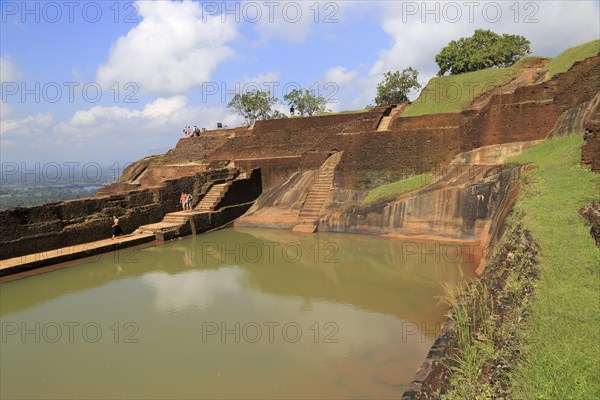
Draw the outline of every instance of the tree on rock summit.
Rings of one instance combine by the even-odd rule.
[[[395,104],[409,101],[408,100],[408,94],[414,89],[419,89],[421,86],[418,81],[418,71],[410,67],[407,67],[402,72],[398,70],[394,72],[389,71],[384,74],[384,78],[377,86],[377,94],[374,100],[377,105],[384,104]]]
[[[282,118],[287,118],[284,114],[276,110],[272,110],[272,107],[277,103],[278,99],[271,96],[268,92],[264,91],[255,90],[241,94],[236,94],[227,106],[227,108],[233,108],[239,115],[243,117],[248,125],[252,125],[255,121]]]
[[[288,101],[288,106],[299,112],[301,116],[307,115],[311,116],[318,113],[322,113],[328,111],[326,107],[326,99],[322,96],[316,96],[313,92],[308,89],[294,89],[284,96],[284,100]]]
[[[477,29],[472,37],[462,38],[457,41],[452,41],[446,46],[436,55],[435,60],[439,67],[438,75],[441,76],[448,72],[453,75],[485,69],[495,67],[507,67],[512,65],[517,61],[530,53],[530,42],[524,37],[520,35],[498,34],[489,30]]]

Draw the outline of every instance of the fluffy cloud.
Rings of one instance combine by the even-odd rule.
[[[6,139],[12,141],[19,138],[36,137],[45,134],[47,129],[51,127],[54,119],[50,113],[39,113],[31,116],[19,117],[15,116],[10,119],[1,119],[0,134],[3,140]],[[4,112],[5,108],[8,110],[8,105],[2,107]],[[10,111],[9,115],[13,113]]]
[[[21,72],[15,63],[8,57],[4,56],[0,58],[0,83],[5,82],[12,82],[18,80],[21,76]]]
[[[344,20],[348,13],[357,11],[370,6],[367,2],[345,1],[280,1],[271,3],[267,2],[245,1],[240,8],[240,14],[249,22],[255,21],[256,29],[263,44],[273,39],[282,39],[294,43],[302,43],[311,35],[320,35],[325,30]],[[257,18],[256,8],[260,8],[260,17]]]
[[[162,95],[184,94],[190,89],[198,86],[203,82],[209,80],[212,73],[223,60],[232,57],[234,51],[226,45],[238,35],[234,22],[222,21],[220,17],[203,13],[200,3],[187,1],[182,2],[140,1],[137,4],[142,21],[126,35],[118,39],[111,49],[108,61],[98,67],[97,80],[106,87],[116,82],[136,82],[140,86],[142,93]]]
[[[349,88],[341,87],[340,94],[343,108],[363,107],[374,98],[377,84],[386,71],[401,70],[411,65],[420,72],[419,79],[425,85],[439,70],[434,59],[439,50],[452,40],[472,35],[475,29],[489,29],[501,34],[506,33],[523,35],[531,41],[532,54],[546,56],[555,56],[567,48],[598,38],[600,27],[599,19],[600,7],[597,2],[588,1],[574,2],[552,1],[523,3],[518,3],[518,10],[513,2],[489,2],[479,3],[471,9],[464,2],[443,1],[430,3],[416,2],[377,2],[382,11],[381,27],[390,36],[391,46],[380,51],[378,60],[371,65],[367,71],[346,71],[341,67],[332,68],[326,72],[325,77],[341,69],[348,75],[355,74]]]
[[[68,120],[58,123],[54,122],[52,115],[48,113],[2,120],[2,158],[14,161],[79,161],[88,160],[106,164],[114,162],[129,162],[148,155],[158,148],[162,152],[174,147],[179,138],[183,137],[181,130],[186,125],[215,128],[217,122],[222,122],[233,127],[240,122],[238,117],[231,114],[227,109],[195,106],[189,104],[186,96],[174,96],[169,98],[159,98],[138,110],[115,106],[95,106],[85,110],[76,111]],[[10,146],[21,151],[17,153],[28,160],[15,159],[11,158]],[[23,149],[30,150],[24,153]]]
[[[267,42],[273,38],[282,39],[295,43],[302,43],[314,29],[314,11],[310,8],[315,8],[313,2],[283,1],[267,5],[254,2],[245,2],[244,7],[241,8],[242,15],[249,21],[256,20],[256,29],[260,36],[262,43]],[[256,13],[250,4],[256,4],[261,5],[260,10],[260,14]],[[255,15],[261,15],[258,19]]]
[[[533,54],[554,56],[568,47],[596,39],[600,28],[598,20],[598,4],[594,2],[579,2],[549,1],[532,3],[528,6],[522,4],[490,2],[482,3],[471,10],[461,2],[437,2],[438,12],[427,14],[420,4],[418,10],[409,12],[405,3],[392,2],[384,4],[383,30],[390,35],[393,43],[391,47],[381,51],[379,60],[375,63],[370,71],[370,75],[381,74],[389,70],[413,66],[428,74],[435,73],[437,69],[434,59],[439,50],[452,40],[472,35],[475,29],[489,29],[501,34],[506,33],[523,35],[531,41]],[[450,4],[458,4],[460,8],[455,8]],[[432,3],[429,9],[434,10]],[[439,22],[434,21],[437,15]]]

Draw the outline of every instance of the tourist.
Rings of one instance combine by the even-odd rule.
[[[194,136],[195,136],[199,137],[200,135],[200,130],[196,125],[194,128],[193,134],[194,132]]]
[[[115,237],[115,236],[119,236],[123,234],[122,230],[119,224],[119,220],[114,214],[113,216],[113,226],[112,224],[113,232],[112,238],[114,241]]]
[[[184,210],[186,209],[187,199],[187,195],[182,190],[180,198],[180,203],[182,207],[183,211]]]
[[[187,205],[188,211],[191,211],[192,207],[192,200],[193,198],[191,194],[189,192],[187,195]]]
[[[187,128],[187,134],[190,138],[192,135],[191,128],[189,125]]]

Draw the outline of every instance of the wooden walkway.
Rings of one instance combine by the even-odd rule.
[[[26,255],[4,260],[0,260],[0,277],[39,268],[50,265],[57,264],[118,250],[154,241],[156,235],[148,233],[132,234],[118,237],[115,239],[105,239],[97,241]]]

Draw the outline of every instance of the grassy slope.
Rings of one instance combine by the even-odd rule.
[[[546,141],[510,160],[519,163],[531,163],[536,167],[528,176],[516,206],[525,212],[524,223],[541,246],[541,278],[537,285],[530,318],[523,333],[524,345],[523,350],[524,362],[515,369],[512,379],[514,387],[512,392],[520,398],[545,399],[579,398],[583,399],[600,398],[600,252],[589,233],[590,228],[584,224],[578,214],[578,210],[586,204],[600,199],[600,176],[579,167],[582,136],[569,137]]]
[[[414,116],[441,113],[454,113],[462,111],[478,97],[485,92],[494,88],[508,83],[519,75],[522,68],[530,67],[532,62],[542,57],[531,56],[524,58],[511,67],[505,68],[494,68],[456,75],[437,77],[430,80],[427,86],[416,100],[403,112],[402,116]],[[547,71],[546,80],[552,78],[555,74],[568,71],[575,62],[600,53],[600,39],[568,49],[555,58],[551,60],[545,68]]]
[[[478,97],[482,94],[494,88],[508,83],[519,75],[521,70],[520,66],[513,66],[508,68],[494,68],[456,75],[436,77],[432,78],[416,100],[403,112],[402,117],[413,116],[441,113],[456,113],[462,111]]]
[[[363,201],[363,205],[371,204],[384,199],[390,199],[405,193],[415,190],[428,184],[432,181],[432,175],[427,173],[414,176],[394,182],[380,186],[371,190]]]
[[[546,67],[547,73],[545,80],[551,79],[554,75],[568,71],[575,62],[579,61],[592,56],[600,54],[600,40],[596,40],[568,49],[550,61]]]

